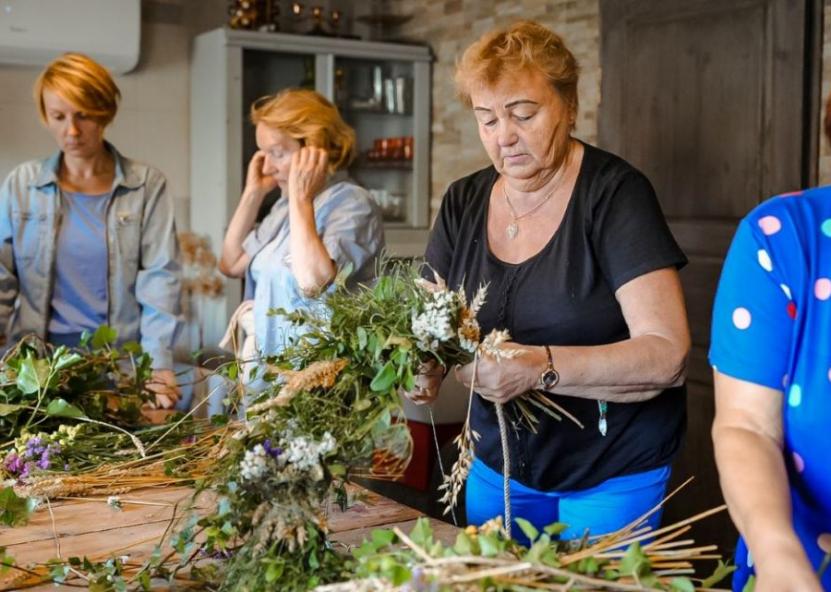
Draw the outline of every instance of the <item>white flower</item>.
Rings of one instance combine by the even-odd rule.
[[[240,471],[241,475],[244,480],[257,480],[263,476],[267,471],[269,457],[262,445],[258,444],[251,450],[246,451],[243,459],[240,464]]]
[[[426,302],[422,313],[413,313],[411,317],[411,327],[413,334],[419,341],[419,346],[423,349],[436,349],[439,343],[453,338],[455,333],[452,324],[452,318],[456,308],[455,304],[456,296],[453,292],[444,290],[431,293],[431,299]]]
[[[298,470],[307,471],[311,470],[319,466],[320,457],[325,455],[335,449],[336,442],[331,433],[326,432],[320,441],[316,442],[302,436],[292,439],[288,445],[285,453],[287,462],[295,466]]]
[[[122,505],[119,496],[109,496],[107,499],[107,505],[111,507],[112,509],[117,510],[122,510]]]

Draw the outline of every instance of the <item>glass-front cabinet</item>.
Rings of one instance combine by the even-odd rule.
[[[259,98],[289,87],[313,88],[334,102],[356,132],[358,154],[348,173],[359,184],[366,187],[383,212],[388,251],[393,256],[417,256],[423,254],[429,221],[430,68],[432,58],[427,47],[298,35],[218,29],[198,36],[194,42],[191,73],[191,230],[209,235],[213,248],[218,252],[228,223],[236,207],[244,183],[247,164],[256,150],[254,131],[249,119],[251,104]],[[220,338],[232,311],[240,301],[240,288],[231,281],[213,319],[204,319],[205,342]],[[280,195],[271,195],[264,210]]]

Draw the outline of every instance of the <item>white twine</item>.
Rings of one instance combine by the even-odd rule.
[[[510,492],[510,456],[508,444],[508,436],[504,413],[503,404],[499,403],[495,403],[496,412],[500,435],[503,459],[503,492],[504,514],[504,527],[508,537],[511,538],[511,525],[512,519],[511,515]]]

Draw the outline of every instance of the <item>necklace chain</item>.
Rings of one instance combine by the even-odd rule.
[[[503,193],[510,210],[513,221],[515,222],[532,214],[543,206],[553,195],[556,188],[545,197],[536,205],[526,212],[518,216],[507,192],[506,185],[507,184],[503,183]]]
[[[518,221],[532,214],[541,208],[554,194],[560,187],[565,177],[565,162],[559,174],[560,177],[554,187],[541,201],[526,212],[518,216],[507,192],[507,183],[503,177],[503,193],[511,215],[512,220],[506,228],[506,233],[509,239],[513,240],[518,235],[519,231]]]

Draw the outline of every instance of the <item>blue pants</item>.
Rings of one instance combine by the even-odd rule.
[[[534,490],[514,480],[510,480],[510,492],[512,516],[526,519],[540,531],[546,526],[556,522],[568,524],[568,529],[561,534],[562,539],[580,538],[587,529],[593,535],[600,535],[618,530],[652,509],[663,499],[671,471],[669,465],[641,473],[612,478],[590,489],[565,492],[546,492]],[[489,519],[504,515],[503,486],[503,476],[475,458],[466,483],[466,508],[468,524],[480,525]],[[528,541],[515,523],[512,527],[512,536],[522,544],[528,546]],[[659,527],[662,512],[658,511],[648,518],[647,522],[654,530]]]

